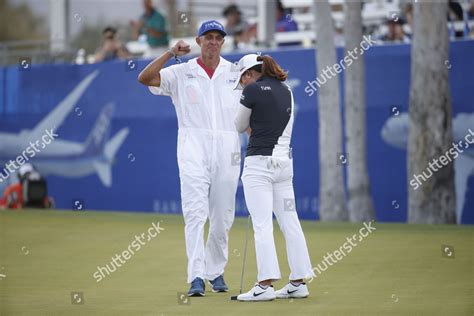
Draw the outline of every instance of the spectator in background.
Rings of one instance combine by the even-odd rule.
[[[228,35],[233,36],[233,45],[234,49],[237,49],[249,42],[247,31],[249,26],[247,22],[242,19],[242,14],[237,5],[231,4],[225,8],[222,14],[226,19],[225,30]]]
[[[451,39],[464,37],[464,32],[463,28],[456,30],[453,23],[451,22],[462,21],[463,21],[463,10],[461,5],[457,1],[449,0],[448,19],[450,26],[450,37]]]
[[[15,209],[19,209],[23,207],[23,193],[22,186],[20,182],[16,182],[16,183],[10,185],[6,187],[4,191],[2,196],[0,196],[0,210],[2,210],[8,208]]]
[[[291,10],[286,10],[280,0],[277,2],[276,15],[276,32],[281,32],[298,31],[298,26],[296,22],[292,19],[291,14]]]
[[[448,19],[450,21],[462,21],[463,19],[463,10],[461,5],[457,1],[449,0],[449,4]]]
[[[275,32],[285,32],[298,31],[298,25],[293,19],[291,15],[291,10],[286,10],[280,0],[278,0],[276,8],[276,25]],[[289,43],[281,43],[277,46],[279,46],[301,45],[301,42],[291,42]]]
[[[223,15],[227,20],[225,24],[225,30],[228,35],[233,36],[237,33],[241,33],[245,31],[248,26],[247,22],[242,19],[242,14],[237,5],[232,4],[227,7],[223,10]]]
[[[128,51],[124,45],[118,40],[116,36],[117,30],[112,27],[106,27],[102,33],[103,37],[103,41],[101,47],[97,51],[95,55],[95,60],[96,62],[113,60],[119,58],[128,58],[130,55]]]
[[[386,20],[387,32],[388,33],[384,35],[379,39],[384,42],[406,43],[410,43],[410,39],[405,33],[403,29],[403,26],[405,22],[401,17],[395,16],[394,17]]]
[[[144,56],[148,57],[160,55],[168,49],[169,40],[166,25],[166,21],[163,15],[161,14],[153,7],[152,0],[143,0],[144,12],[139,21],[131,21],[130,23],[133,33],[133,39],[136,40],[142,35],[146,35],[146,39],[149,46],[148,50]]]
[[[3,193],[0,197],[0,209],[4,209],[8,208],[15,209],[22,209],[24,200],[23,197],[23,188],[22,183],[26,176],[35,170],[33,165],[29,163],[26,163],[21,166],[17,172],[16,182],[14,177],[11,178],[8,184],[3,191]]]

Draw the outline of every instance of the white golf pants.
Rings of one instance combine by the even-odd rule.
[[[235,212],[235,198],[240,170],[240,140],[237,132],[228,132],[222,131],[218,133],[209,130],[191,129],[181,128],[178,134],[178,162],[180,175],[182,207],[185,225],[185,231],[186,251],[188,260],[187,273],[187,283],[191,282],[197,277],[204,279],[212,280],[224,273],[224,269],[228,260],[228,233],[233,223]],[[209,217],[209,231],[206,245],[204,241],[204,226]]]
[[[304,235],[297,214],[292,181],[293,177],[293,159],[280,160],[266,156],[247,156],[245,160],[242,178],[246,203],[252,219],[255,243],[258,273],[257,278],[259,282],[267,279],[276,280],[281,279],[281,277],[273,235],[273,224],[272,211],[274,212],[285,239],[289,266],[291,270],[289,280],[295,280],[313,277],[312,268]]]

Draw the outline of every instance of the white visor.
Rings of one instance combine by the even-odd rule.
[[[237,66],[239,70],[239,75],[237,79],[236,83],[234,87],[234,91],[236,89],[242,90],[243,88],[240,83],[240,80],[243,73],[249,69],[257,65],[263,64],[263,62],[261,61],[257,61],[257,57],[259,57],[259,55],[255,54],[250,54],[243,56],[239,61],[237,65]]]

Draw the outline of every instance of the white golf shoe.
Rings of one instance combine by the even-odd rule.
[[[268,301],[273,300],[276,298],[275,293],[273,286],[269,286],[266,288],[261,287],[258,283],[248,292],[247,293],[243,293],[237,296],[237,300],[242,301]]]
[[[307,287],[305,283],[301,283],[297,286],[294,285],[290,282],[281,289],[277,291],[275,291],[275,294],[277,298],[305,298],[309,296],[309,292]]]

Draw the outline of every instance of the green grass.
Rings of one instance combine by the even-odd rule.
[[[205,298],[191,298],[189,305],[178,305],[178,292],[187,292],[183,217],[157,214],[141,214],[97,212],[39,211],[0,211],[0,273],[7,277],[0,276],[0,315],[252,315],[363,315],[474,315],[473,276],[473,226],[438,225],[434,226],[375,223],[377,230],[362,241],[342,260],[317,277],[309,286],[310,298],[302,300],[281,300],[259,303],[246,303],[229,300],[230,295],[238,294],[246,223],[246,218],[237,218],[230,233],[229,260],[225,276],[231,291],[226,294],[207,292]],[[313,266],[321,262],[324,255],[337,249],[363,226],[358,224],[330,224],[315,222],[303,222]],[[105,266],[115,254],[124,251],[136,235],[144,232],[155,222],[160,221],[165,230],[149,242],[119,269],[98,283],[92,276],[98,265]],[[244,289],[249,290],[256,278],[255,249],[252,237],[249,242]],[[275,288],[283,286],[289,273],[282,234],[275,223],[275,236],[282,273],[285,279],[275,284]],[[71,291],[84,292],[84,305],[71,305]],[[442,258],[441,245],[455,246],[454,259]]]

